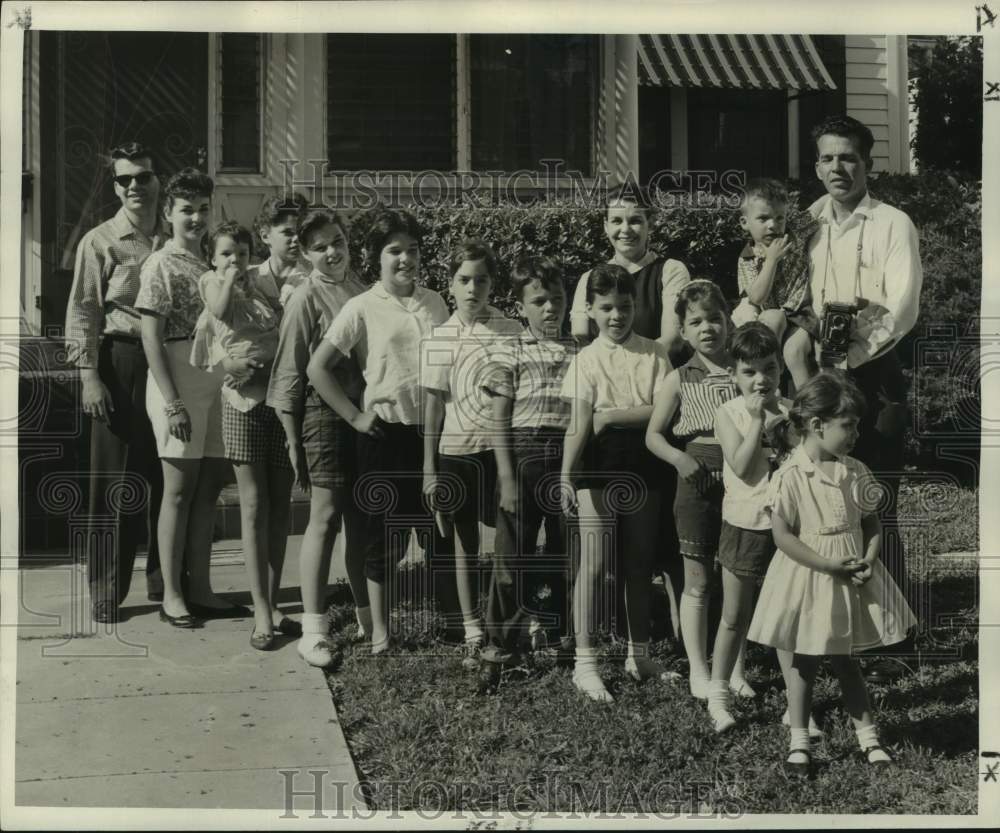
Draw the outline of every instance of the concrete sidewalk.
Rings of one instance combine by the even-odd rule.
[[[259,652],[248,645],[254,619],[215,620],[196,630],[180,630],[158,621],[158,604],[147,601],[142,566],[137,566],[130,595],[122,607],[123,621],[114,626],[92,623],[84,571],[65,567],[33,568],[20,571],[16,705],[15,802],[18,806],[210,808],[285,810],[286,791],[305,792],[315,789],[313,770],[322,771],[324,813],[366,807],[357,788],[358,779],[322,672],[302,662],[291,639],[280,639],[277,651]],[[249,603],[246,573],[237,541],[222,541],[213,546],[213,588],[235,601]],[[298,587],[299,536],[290,537],[281,601],[282,609],[297,616],[301,611]],[[314,809],[314,798],[310,794],[293,800],[300,819]],[[343,559],[338,552],[334,566],[342,575]]]

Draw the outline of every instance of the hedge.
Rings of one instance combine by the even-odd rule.
[[[981,193],[979,183],[934,172],[917,175],[880,174],[871,178],[870,193],[907,213],[918,228],[924,274],[920,316],[915,327],[899,346],[900,356],[911,379],[911,401],[917,429],[908,442],[909,463],[942,466],[937,456],[940,444],[978,446],[978,429],[970,423],[970,415],[979,413],[978,353],[970,357],[968,338],[978,335],[981,287]],[[511,315],[514,305],[506,290],[509,267],[523,254],[550,255],[562,264],[569,293],[582,273],[609,256],[610,248],[603,231],[602,212],[568,203],[527,206],[505,204],[489,207],[443,205],[411,208],[425,230],[421,251],[423,282],[447,296],[449,252],[464,237],[481,237],[494,247],[502,273],[493,302]],[[745,240],[738,222],[738,211],[705,193],[655,213],[650,234],[651,246],[686,263],[693,276],[715,279],[728,298],[736,298],[736,260]],[[789,219],[789,228],[803,228],[810,221],[805,209],[823,190],[816,179],[788,183],[795,207]],[[375,269],[363,261],[362,246],[367,216],[360,215],[351,226],[352,261],[373,281]],[[929,354],[934,362],[944,361],[933,350],[953,353],[950,365],[926,364]]]

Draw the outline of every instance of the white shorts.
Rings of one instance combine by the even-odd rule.
[[[165,401],[150,370],[146,390],[146,406],[156,440],[159,457],[169,459],[201,459],[205,457],[225,458],[222,434],[221,388],[224,374],[220,372],[208,372],[190,365],[191,342],[187,340],[170,341],[164,345],[170,370],[179,398],[183,401],[191,421],[191,437],[187,443],[169,434],[168,420],[164,412]]]

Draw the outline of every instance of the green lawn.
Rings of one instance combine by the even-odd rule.
[[[704,705],[690,697],[685,686],[659,683],[634,684],[623,673],[624,646],[610,637],[604,641],[603,673],[617,701],[610,707],[591,703],[573,688],[568,669],[557,667],[552,656],[539,656],[530,670],[508,672],[496,696],[474,694],[474,676],[461,667],[459,653],[433,640],[436,618],[420,605],[400,607],[394,614],[408,638],[397,656],[374,659],[348,638],[355,626],[345,587],[333,607],[336,635],[346,644],[344,664],[327,678],[352,752],[373,808],[448,812],[442,819],[462,821],[489,818],[492,811],[532,813],[600,811],[664,819],[781,812],[951,814],[975,813],[977,803],[978,677],[976,619],[977,591],[975,559],[922,558],[953,550],[975,551],[975,494],[967,491],[928,509],[926,496],[904,490],[900,510],[918,505],[931,518],[933,532],[922,526],[915,536],[904,530],[916,574],[932,598],[932,612],[920,639],[921,659],[907,659],[911,671],[892,685],[870,687],[884,743],[894,752],[898,765],[885,772],[861,763],[848,716],[840,709],[836,680],[824,673],[817,684],[815,712],[828,737],[814,749],[819,769],[813,782],[790,782],[781,771],[788,735],[779,722],[785,706],[783,683],[773,656],[753,644],[748,657],[749,674],[760,696],[735,704],[741,726],[721,738],[712,732]],[[683,672],[687,668],[666,640],[653,645],[665,663]]]

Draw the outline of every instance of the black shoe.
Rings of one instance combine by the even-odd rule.
[[[300,638],[303,634],[301,623],[286,617],[282,617],[280,621],[274,626],[276,631],[280,632],[283,636],[295,638]]]
[[[159,617],[161,621],[169,624],[174,627],[184,629],[191,629],[200,627],[201,623],[195,616],[188,614],[177,616],[171,616],[161,607],[159,610]]]
[[[488,695],[496,693],[499,687],[500,683],[502,668],[500,664],[494,662],[482,661],[478,670],[476,690],[479,695]]]
[[[95,622],[104,624],[115,623],[118,621],[118,609],[111,601],[102,601],[94,604],[92,608],[92,617]]]
[[[903,676],[904,670],[902,666],[898,663],[889,659],[882,659],[873,661],[865,666],[865,678],[867,682],[879,685],[885,685],[893,682]]]
[[[147,597],[148,601],[155,602],[162,602],[164,594],[162,588],[158,590],[154,589],[147,589]]]
[[[210,606],[206,606],[195,603],[189,603],[188,607],[192,614],[204,620],[239,618],[251,617],[252,613],[250,609],[242,605],[232,603],[228,606],[219,608]]]
[[[888,750],[887,750],[878,743],[864,750],[860,753],[865,763],[873,767],[891,767],[895,762]],[[889,757],[889,760],[871,760],[869,756],[872,751],[880,751]]]

